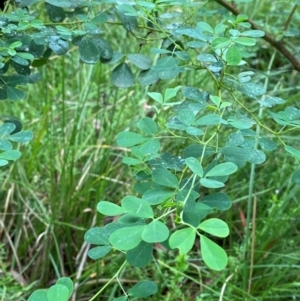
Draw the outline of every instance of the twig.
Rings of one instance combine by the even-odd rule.
[[[279,51],[282,54],[287,58],[294,67],[294,69],[300,72],[300,62],[286,47],[282,41],[278,41],[274,38],[268,33],[259,27],[253,20],[249,19],[247,20],[251,25],[253,30],[254,29],[258,30],[262,30],[265,32],[265,36],[262,38],[266,41]],[[218,3],[227,9],[235,15],[238,15],[242,13],[236,8],[236,7],[224,0],[214,0]]]

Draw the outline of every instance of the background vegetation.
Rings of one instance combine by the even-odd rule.
[[[135,129],[138,118],[152,115],[151,100],[147,95],[148,89],[137,83],[127,89],[119,90],[109,82],[110,68],[102,64],[88,65],[81,63],[77,50],[72,50],[64,57],[52,56],[50,62],[39,69],[41,80],[37,83],[27,87],[28,97],[16,103],[0,102],[1,112],[21,118],[24,127],[34,132],[34,139],[26,147],[21,146],[22,158],[13,164],[1,169],[0,238],[0,300],[25,300],[36,287],[47,287],[54,283],[58,277],[69,276],[75,281],[76,291],[74,300],[89,300],[112,276],[117,270],[122,261],[121,255],[113,253],[101,261],[92,261],[86,256],[90,246],[83,240],[84,233],[94,225],[102,226],[109,221],[96,212],[95,208],[101,198],[117,203],[127,194],[133,194],[134,179],[129,168],[121,162],[126,150],[116,146],[116,134],[127,129]],[[156,261],[142,270],[131,267],[125,269],[121,277],[123,285],[130,287],[139,280],[149,277],[154,278],[159,285],[159,293],[150,300],[246,300],[298,300],[300,296],[299,249],[300,213],[299,202],[300,188],[290,180],[295,168],[295,160],[278,149],[268,155],[268,160],[258,167],[255,179],[251,243],[249,247],[251,262],[244,261],[245,228],[249,187],[250,164],[233,176],[227,186],[227,192],[233,200],[233,208],[220,216],[229,224],[231,232],[229,237],[218,242],[228,251],[230,262],[223,272],[215,272],[206,268],[195,250],[187,256],[173,256],[177,251],[170,252],[157,244],[155,253]],[[257,82],[263,83],[269,93],[284,99],[286,103],[277,107],[280,111],[289,104],[299,108],[299,75],[285,58],[265,41],[260,41],[248,59],[247,70],[255,70]],[[238,8],[275,37],[280,34],[295,3],[291,1],[254,0],[239,3]],[[161,81],[148,91],[163,91],[167,87],[174,87],[179,84],[211,88],[212,83],[199,72],[182,74],[180,78],[170,82]],[[228,11],[216,2],[206,3],[204,12],[199,14],[198,18],[209,23],[219,22]],[[107,26],[111,42],[116,50],[123,42],[129,51],[138,52],[139,44],[126,42],[127,32]],[[299,33],[300,12],[296,11],[289,27],[288,44],[299,52],[299,46],[295,46]],[[112,300],[123,292],[115,281],[98,300]],[[243,291],[244,264],[250,265],[251,279]],[[300,146],[297,132],[284,138]],[[248,99],[242,99],[250,110],[253,105]],[[262,119],[266,125],[270,118],[266,113]],[[171,144],[173,148],[183,146]]]

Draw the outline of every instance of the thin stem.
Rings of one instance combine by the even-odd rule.
[[[244,250],[244,263],[243,290],[246,291],[249,286],[249,281],[251,281],[248,272],[248,253],[249,245],[251,234],[251,226],[252,213],[253,199],[255,196],[254,192],[255,178],[255,168],[256,168],[255,164],[251,164],[251,168],[249,185],[248,198],[246,225],[245,243]],[[265,81],[264,88],[267,89],[269,82],[269,77],[272,66],[276,55],[276,50],[272,56],[270,60],[267,72]],[[257,123],[256,132],[257,136],[259,136],[262,127],[260,122]],[[258,118],[260,119],[262,116],[264,108],[262,106],[259,111]],[[256,141],[255,149],[258,145],[258,141]],[[266,96],[264,95],[262,98],[263,102]]]
[[[87,301],[92,301],[96,299],[108,286],[115,278],[117,279],[119,275],[125,266],[127,262],[125,260],[124,262],[119,269],[115,274],[101,289],[90,299]]]

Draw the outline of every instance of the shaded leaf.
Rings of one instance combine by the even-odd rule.
[[[71,0],[45,0],[45,2],[55,6],[59,7],[70,8],[75,7],[77,6],[73,4],[77,3]]]
[[[129,250],[126,254],[126,261],[135,267],[142,268],[148,265],[152,258],[153,246],[152,244],[141,241],[139,245],[133,249]]]
[[[143,195],[143,199],[147,201],[150,205],[157,205],[165,201],[174,195],[174,192],[166,190],[160,189],[153,189],[146,191]]]
[[[131,86],[134,82],[134,77],[132,72],[130,68],[127,64],[123,62],[113,69],[112,73],[111,74],[111,80],[114,85],[120,88],[127,88]]]
[[[69,49],[69,42],[62,39],[58,36],[48,36],[46,40],[50,49],[57,55],[63,55],[67,53]]]
[[[137,28],[138,24],[137,19],[135,16],[130,16],[125,14],[123,10],[119,7],[117,7],[117,12],[123,26],[127,31],[133,31]]]
[[[194,127],[188,127],[185,129],[186,131],[189,135],[198,136],[202,136],[204,133],[204,131],[198,128]]]
[[[292,180],[295,184],[300,185],[300,170],[298,170],[294,172],[292,176]]]
[[[98,246],[89,250],[88,253],[89,258],[93,259],[94,260],[100,259],[107,255],[110,251],[112,248],[109,246]]]
[[[79,51],[80,57],[82,61],[89,64],[93,64],[99,61],[100,56],[100,52],[99,48],[94,41],[94,39],[88,37],[84,37],[81,41],[79,45]]]
[[[46,10],[49,17],[51,21],[56,22],[62,22],[66,16],[64,11],[61,7],[55,6],[50,3],[47,3],[46,1],[45,6]]]
[[[157,168],[153,170],[152,174],[152,178],[154,182],[160,185],[173,188],[178,188],[179,182],[178,184],[178,180],[175,175],[168,170],[163,168]]]
[[[96,46],[98,49],[100,54],[100,58],[104,59],[105,60],[110,60],[113,56],[113,51],[111,46],[108,41],[99,37],[95,38],[93,38],[93,42]]]
[[[140,69],[144,70],[148,70],[151,67],[152,63],[151,59],[148,57],[144,55],[140,54],[128,54],[127,56],[130,61],[136,66]]]
[[[14,101],[23,99],[24,97],[25,99],[26,93],[19,89],[11,86],[7,86],[7,98]]]
[[[113,64],[117,62],[125,56],[121,53],[117,51],[113,51],[112,55],[110,59],[105,59],[102,57],[100,57],[100,59],[101,63],[106,64]]]
[[[228,210],[231,206],[232,205],[230,197],[226,194],[217,192],[219,193],[215,193],[209,194],[200,199],[199,202],[204,204],[212,208],[215,208],[222,211],[224,210]]]
[[[141,84],[146,86],[151,85],[155,83],[160,79],[158,75],[158,72],[152,69],[148,69],[150,70],[145,70],[140,72],[138,76],[138,80],[140,83]]]
[[[148,139],[141,135],[133,132],[129,132],[125,131],[127,132],[122,132],[118,133],[117,138],[117,143],[119,146],[126,147],[130,147],[135,145],[140,144],[146,141]]]
[[[151,281],[140,281],[131,288],[128,293],[130,297],[131,296],[137,298],[146,298],[156,293],[158,289],[158,288],[155,282]]]

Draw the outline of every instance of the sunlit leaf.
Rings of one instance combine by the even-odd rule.
[[[66,286],[68,288],[69,292],[69,298],[71,297],[74,287],[73,283],[71,279],[67,277],[62,277],[57,280],[56,284],[60,284]]]
[[[226,252],[219,246],[208,238],[202,235],[200,235],[201,254],[203,259],[203,260],[208,267],[213,270],[219,271],[225,268],[228,262],[228,258]]]
[[[148,224],[145,228],[142,234],[142,238],[145,242],[152,243],[156,243],[165,241],[168,238],[169,234],[169,230],[165,224],[157,220],[154,220]]]
[[[67,301],[69,298],[69,292],[68,288],[64,285],[59,284],[55,284],[48,289],[47,293],[47,297],[49,301],[56,301],[58,300],[63,301]]]
[[[227,224],[223,221],[219,219],[215,218],[211,218],[204,221],[199,224],[198,228],[205,232],[218,237],[225,237],[229,235],[229,228]]]
[[[116,216],[127,212],[125,209],[113,203],[105,201],[100,201],[97,205],[97,211],[102,214],[109,216]]]
[[[170,236],[169,243],[171,248],[173,249],[177,248],[179,249],[181,254],[185,254],[189,252],[192,248],[194,244],[196,235],[196,230],[192,228],[186,228],[178,230],[177,230]]]
[[[109,241],[112,245],[114,247],[120,250],[125,250],[125,251],[133,249],[139,245],[139,244],[142,240],[141,236],[144,228],[145,228],[145,225],[139,225],[137,226],[127,227],[119,229],[115,231],[110,235],[109,240]]]
[[[134,196],[129,195],[125,197],[124,197],[121,202],[122,208],[131,215],[143,218],[153,218],[153,211],[150,205],[143,199],[138,198]]]

